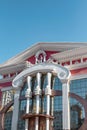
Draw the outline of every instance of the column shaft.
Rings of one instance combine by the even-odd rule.
[[[27,98],[26,110],[26,114],[30,113],[29,112],[30,103],[31,93],[31,77],[29,75],[27,78],[28,89],[27,89],[25,97]],[[29,120],[27,118],[25,121],[25,130],[29,130],[28,129]]]
[[[12,119],[12,123],[11,130],[17,130],[18,118],[19,113],[18,115],[19,109],[19,102],[20,90],[16,90],[14,97],[14,106]]]
[[[49,115],[50,109],[50,97],[51,96],[47,95],[47,115]]]
[[[40,100],[39,98],[41,97],[39,97],[41,93],[40,91],[41,81],[41,73],[37,73],[37,86],[35,90],[36,100],[36,114],[39,114],[40,103],[39,99]],[[39,128],[39,119],[40,118],[36,117],[35,122],[35,130],[38,130]]]
[[[45,93],[47,96],[47,110],[46,114],[49,115],[50,115],[50,101],[51,87],[51,73],[47,73],[47,76],[48,84],[46,88]],[[48,117],[46,120],[46,130],[50,130],[50,122]]]
[[[69,102],[69,84],[67,83],[63,83],[62,88],[62,92],[63,98],[62,96],[63,100],[63,130],[70,130],[70,115]]]

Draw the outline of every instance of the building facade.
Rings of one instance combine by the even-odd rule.
[[[21,53],[10,59],[3,64],[0,65],[0,130],[87,130],[87,43],[38,43]]]

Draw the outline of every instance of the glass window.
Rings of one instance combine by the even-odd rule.
[[[77,129],[80,128],[80,127],[82,124],[84,120],[85,116],[84,109],[82,105],[83,104],[81,104],[76,100],[72,98],[70,98],[70,107],[71,121],[71,130]],[[70,84],[70,92],[73,93],[74,93],[79,96],[83,98],[83,99],[87,99],[87,79],[85,78],[83,79],[72,80]]]
[[[70,92],[74,93],[80,96],[85,99],[87,98],[87,79],[85,78],[83,79],[72,80],[70,84]]]
[[[18,130],[24,130],[25,128],[25,122],[22,118],[23,114],[27,113],[26,112],[26,100],[21,100],[23,101],[20,101],[19,109],[19,113],[18,124]]]
[[[4,130],[11,130],[12,117],[13,110],[13,106],[12,105],[6,113],[5,113],[4,126]]]

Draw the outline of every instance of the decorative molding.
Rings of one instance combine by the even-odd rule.
[[[57,75],[59,79],[60,77],[60,80],[69,79],[70,77],[70,71],[66,68],[60,65],[56,65],[51,63],[40,63],[42,64],[37,64],[31,67],[26,69],[19,74],[15,77],[12,83],[13,87],[16,88],[19,86],[21,86],[21,85],[27,76],[30,75],[30,76],[35,74],[36,73],[41,72],[41,73],[45,72],[43,73],[51,72]]]
[[[50,86],[47,86],[45,89],[45,95],[51,95],[51,91]]]
[[[36,63],[41,63],[46,61],[46,55],[45,51],[41,50],[39,50],[36,54],[35,56],[36,60],[37,61],[34,63],[38,64]],[[42,56],[39,55],[43,54],[42,55]],[[40,59],[39,60],[39,58],[40,58]]]
[[[36,87],[34,91],[35,95],[41,95],[41,91],[40,87]]]
[[[0,79],[0,83],[12,82],[12,80],[16,77],[14,76],[12,77],[8,78],[10,77],[6,78]]]
[[[54,42],[48,42],[50,43],[43,42],[45,43],[37,43],[24,51],[21,53],[13,57],[4,63],[0,65],[0,67],[6,66],[5,67],[9,65],[12,65],[18,63],[22,63],[20,62],[27,60],[25,59],[30,58],[28,57],[34,55],[37,51],[41,49],[51,51],[63,51],[67,50],[68,47],[68,51],[69,50],[80,47],[85,46],[87,46],[87,43],[79,43],[75,42],[77,43],[73,42],[56,42],[52,43]]]
[[[25,95],[26,98],[31,98],[32,97],[32,93],[30,89],[27,89]]]
[[[74,80],[79,79],[87,78],[87,74],[83,74],[79,75],[71,75],[70,80],[70,81]]]
[[[57,62],[62,62],[71,60],[72,58],[72,60],[82,58],[80,57],[84,57],[84,55],[87,55],[87,46],[83,46],[81,47],[75,48],[71,50],[64,51],[59,53],[53,54],[51,55],[52,57],[53,58],[57,60],[59,61]]]
[[[18,89],[23,86],[23,77],[17,80],[16,81],[13,85],[14,89]]]

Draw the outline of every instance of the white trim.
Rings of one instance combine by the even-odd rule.
[[[7,74],[11,73],[9,74],[14,73],[21,71],[25,68],[27,67],[27,62],[25,60],[23,63],[22,61],[19,65],[18,63],[6,66],[4,66],[0,67],[0,74],[5,75],[3,74]]]
[[[70,81],[74,80],[79,79],[87,78],[87,74],[84,74],[80,75],[76,75],[72,76],[71,74]]]
[[[41,73],[45,72],[48,73],[46,72],[51,72],[55,74],[57,74],[58,78],[61,80],[65,80],[69,78],[70,76],[70,71],[66,68],[60,65],[58,65],[51,63],[40,63],[42,64],[37,64],[31,67],[26,69],[19,74],[15,77],[12,83],[12,85],[15,89],[20,86],[18,85],[19,83],[20,81],[20,83],[23,82],[23,81],[29,74],[30,76],[36,73],[41,72]]]
[[[64,51],[68,49],[69,50],[80,47],[85,46],[87,46],[87,43],[83,43],[77,42],[79,43],[69,42],[51,42],[47,43],[49,42],[45,43],[47,42],[40,43],[42,42],[38,43],[32,46],[28,49],[27,49],[21,53],[13,57],[4,63],[0,65],[0,67],[1,67],[13,64],[19,63],[25,60],[33,55],[39,50],[41,49],[51,51]]]
[[[83,62],[83,63],[74,64],[65,66],[64,67],[70,70],[74,70],[84,68],[82,69],[87,68],[87,62]]]
[[[59,61],[57,62],[62,62],[72,60],[70,59],[74,60],[72,59],[78,59],[82,57],[83,55],[83,57],[87,55],[87,46],[85,46],[77,48],[70,50],[65,51],[58,53],[50,55],[55,59]]]
[[[0,83],[12,82],[12,80],[16,77],[14,76],[10,78],[9,77],[7,78],[0,79]]]
[[[18,119],[19,105],[19,100],[20,94],[20,90],[16,90],[18,91],[15,91],[14,98],[14,106],[12,107],[14,107],[13,111],[12,122],[11,126],[11,130],[17,130]]]
[[[62,117],[63,119],[63,130],[70,130],[70,108],[69,104],[70,106],[69,99],[69,94],[68,96],[69,90],[69,82],[68,81],[63,83],[62,84],[62,99],[63,113]]]
[[[8,87],[5,87],[1,88],[1,90],[2,92],[10,90],[14,89],[13,88],[12,86]]]

